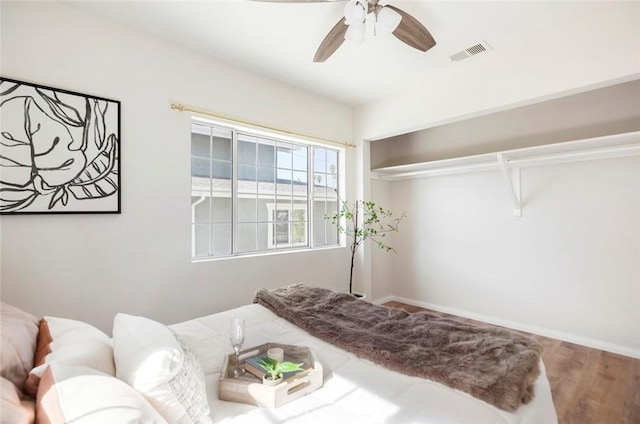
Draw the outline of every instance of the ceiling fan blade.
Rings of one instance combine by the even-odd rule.
[[[393,32],[394,36],[403,42],[412,47],[425,52],[436,45],[436,41],[427,29],[419,21],[409,14],[391,5],[386,5],[383,7],[387,7],[395,11],[401,15],[402,19],[399,25]]]
[[[327,59],[341,46],[344,41],[344,37],[348,28],[345,21],[345,18],[342,18],[330,31],[324,39],[318,49],[313,60],[315,62],[323,62]]]

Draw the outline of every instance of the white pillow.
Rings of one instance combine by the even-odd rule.
[[[113,337],[114,355],[116,367],[116,376],[141,392],[154,407],[169,422],[178,424],[203,423],[211,423],[207,401],[203,372],[197,359],[167,327],[150,319],[123,314],[117,314],[114,320]]]
[[[143,396],[130,386],[114,377],[83,366],[70,366],[59,363],[52,363],[47,368],[42,377],[37,399],[37,412],[38,422],[86,424],[103,423],[154,423],[166,423],[163,417],[147,402]]]
[[[2,348],[0,351],[0,375],[14,383],[21,391],[28,374],[33,366],[35,350],[38,333],[38,318],[13,306],[4,303],[0,303],[0,345]]]
[[[85,366],[115,376],[112,342],[108,336],[98,329],[85,322],[62,318],[50,317],[46,316],[40,321],[40,330],[35,358],[35,367],[31,371],[25,385],[25,391],[35,398],[40,379],[49,363],[57,362],[69,365]]]

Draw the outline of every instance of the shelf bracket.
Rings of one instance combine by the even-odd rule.
[[[520,167],[513,168],[510,173],[506,166],[506,162],[507,158],[501,153],[497,153],[497,159],[501,172],[507,183],[509,193],[513,207],[513,216],[522,217],[521,204],[521,197],[520,174]]]

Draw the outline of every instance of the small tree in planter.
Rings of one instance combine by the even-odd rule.
[[[359,247],[368,239],[375,243],[377,247],[386,251],[396,251],[392,247],[386,244],[384,239],[388,233],[399,231],[399,223],[407,215],[404,213],[398,217],[394,217],[392,212],[377,205],[373,202],[357,200],[349,203],[346,201],[340,200],[341,205],[339,211],[331,216],[325,216],[325,219],[331,221],[337,228],[339,233],[344,233],[350,240],[351,259],[350,268],[349,291],[352,295],[354,265],[355,261],[355,255]],[[343,217],[346,222],[346,226],[341,225]]]

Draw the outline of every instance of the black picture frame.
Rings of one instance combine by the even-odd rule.
[[[120,101],[12,79],[0,76],[0,215],[33,214],[83,214],[88,213],[121,214],[120,141],[120,127],[121,105]]]

